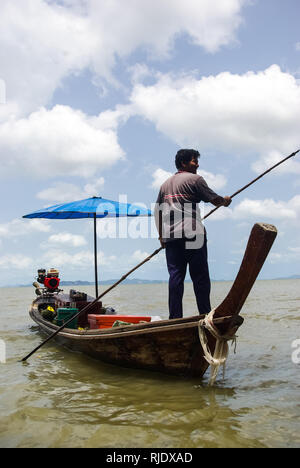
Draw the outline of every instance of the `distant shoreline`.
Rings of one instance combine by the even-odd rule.
[[[131,279],[123,281],[123,284],[130,284],[134,285],[147,284],[164,284],[168,283],[168,280],[153,280]],[[94,286],[95,284],[94,282],[78,280],[76,281],[61,281],[60,286],[77,286],[75,287],[82,286]],[[261,279],[256,280],[258,281],[268,281],[283,280],[287,280],[300,279],[300,275],[295,275],[288,277],[275,278]],[[0,286],[0,288],[27,287],[31,287],[33,284],[15,284],[13,285],[8,285]],[[111,285],[117,282],[119,279],[109,279],[111,280],[100,281],[98,285]],[[230,279],[224,280],[226,279],[218,280],[212,279],[211,281],[212,283],[217,282],[227,282],[234,281],[234,279]],[[191,280],[186,280],[187,284],[191,282]]]

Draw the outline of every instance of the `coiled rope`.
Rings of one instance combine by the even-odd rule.
[[[214,385],[220,366],[223,366],[223,380],[225,377],[225,372],[226,362],[229,352],[228,341],[232,341],[235,346],[234,353],[236,353],[236,341],[237,337],[235,335],[233,336],[221,335],[216,327],[213,322],[215,312],[214,308],[204,319],[199,321],[198,325],[199,337],[204,353],[204,357],[211,367],[211,373],[209,383],[210,387]],[[208,341],[205,329],[209,331],[216,340],[215,350],[213,356],[208,346]]]

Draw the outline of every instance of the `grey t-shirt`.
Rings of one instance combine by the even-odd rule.
[[[161,187],[159,193],[156,204],[155,215],[156,226],[164,241],[167,242],[182,238],[187,239],[192,239],[198,236],[198,240],[197,245],[193,248],[199,248],[199,241],[203,246],[204,234],[204,228],[201,219],[199,205],[200,201],[209,202],[219,197],[213,190],[209,188],[203,177],[189,172],[179,171],[168,179]]]

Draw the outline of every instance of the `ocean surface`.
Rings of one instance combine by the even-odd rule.
[[[43,340],[27,313],[34,295],[34,288],[1,288],[0,333],[0,350],[6,349],[6,362],[0,363],[0,447],[14,448],[37,447],[169,448],[235,447],[284,448],[300,447],[300,363],[300,290],[300,280],[257,281],[241,313],[246,320],[239,330],[236,355],[231,348],[224,381],[221,371],[214,388],[208,387],[208,375],[201,379],[188,380],[146,371],[131,370],[101,363],[83,355],[69,351],[51,341],[23,364],[18,362]],[[121,314],[151,314],[167,318],[167,284],[121,285],[104,298],[104,304],[113,307]],[[230,289],[231,282],[215,282],[212,288],[212,306],[218,305]],[[196,307],[191,283],[186,283],[183,315],[195,315]],[[93,286],[80,286],[79,290],[93,295]]]

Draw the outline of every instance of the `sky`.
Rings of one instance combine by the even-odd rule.
[[[31,283],[38,268],[59,268],[63,280],[93,280],[93,226],[91,220],[27,220],[21,216],[47,206],[94,196],[143,204],[150,208],[156,200],[160,185],[175,172],[174,156],[180,148],[196,148],[201,154],[199,173],[219,195],[230,195],[278,161],[300,148],[300,0],[76,0],[1,0],[0,15],[0,286]],[[260,275],[261,280],[300,274],[300,154],[235,198],[230,208],[221,208],[204,223],[208,233],[209,264],[212,280],[231,280],[237,274],[252,226],[258,221],[273,224],[278,228],[278,236]],[[160,246],[152,219],[98,220],[99,280],[117,279]],[[133,274],[132,278],[163,280],[169,278],[163,252]],[[208,211],[213,207],[207,203],[202,209]]]

